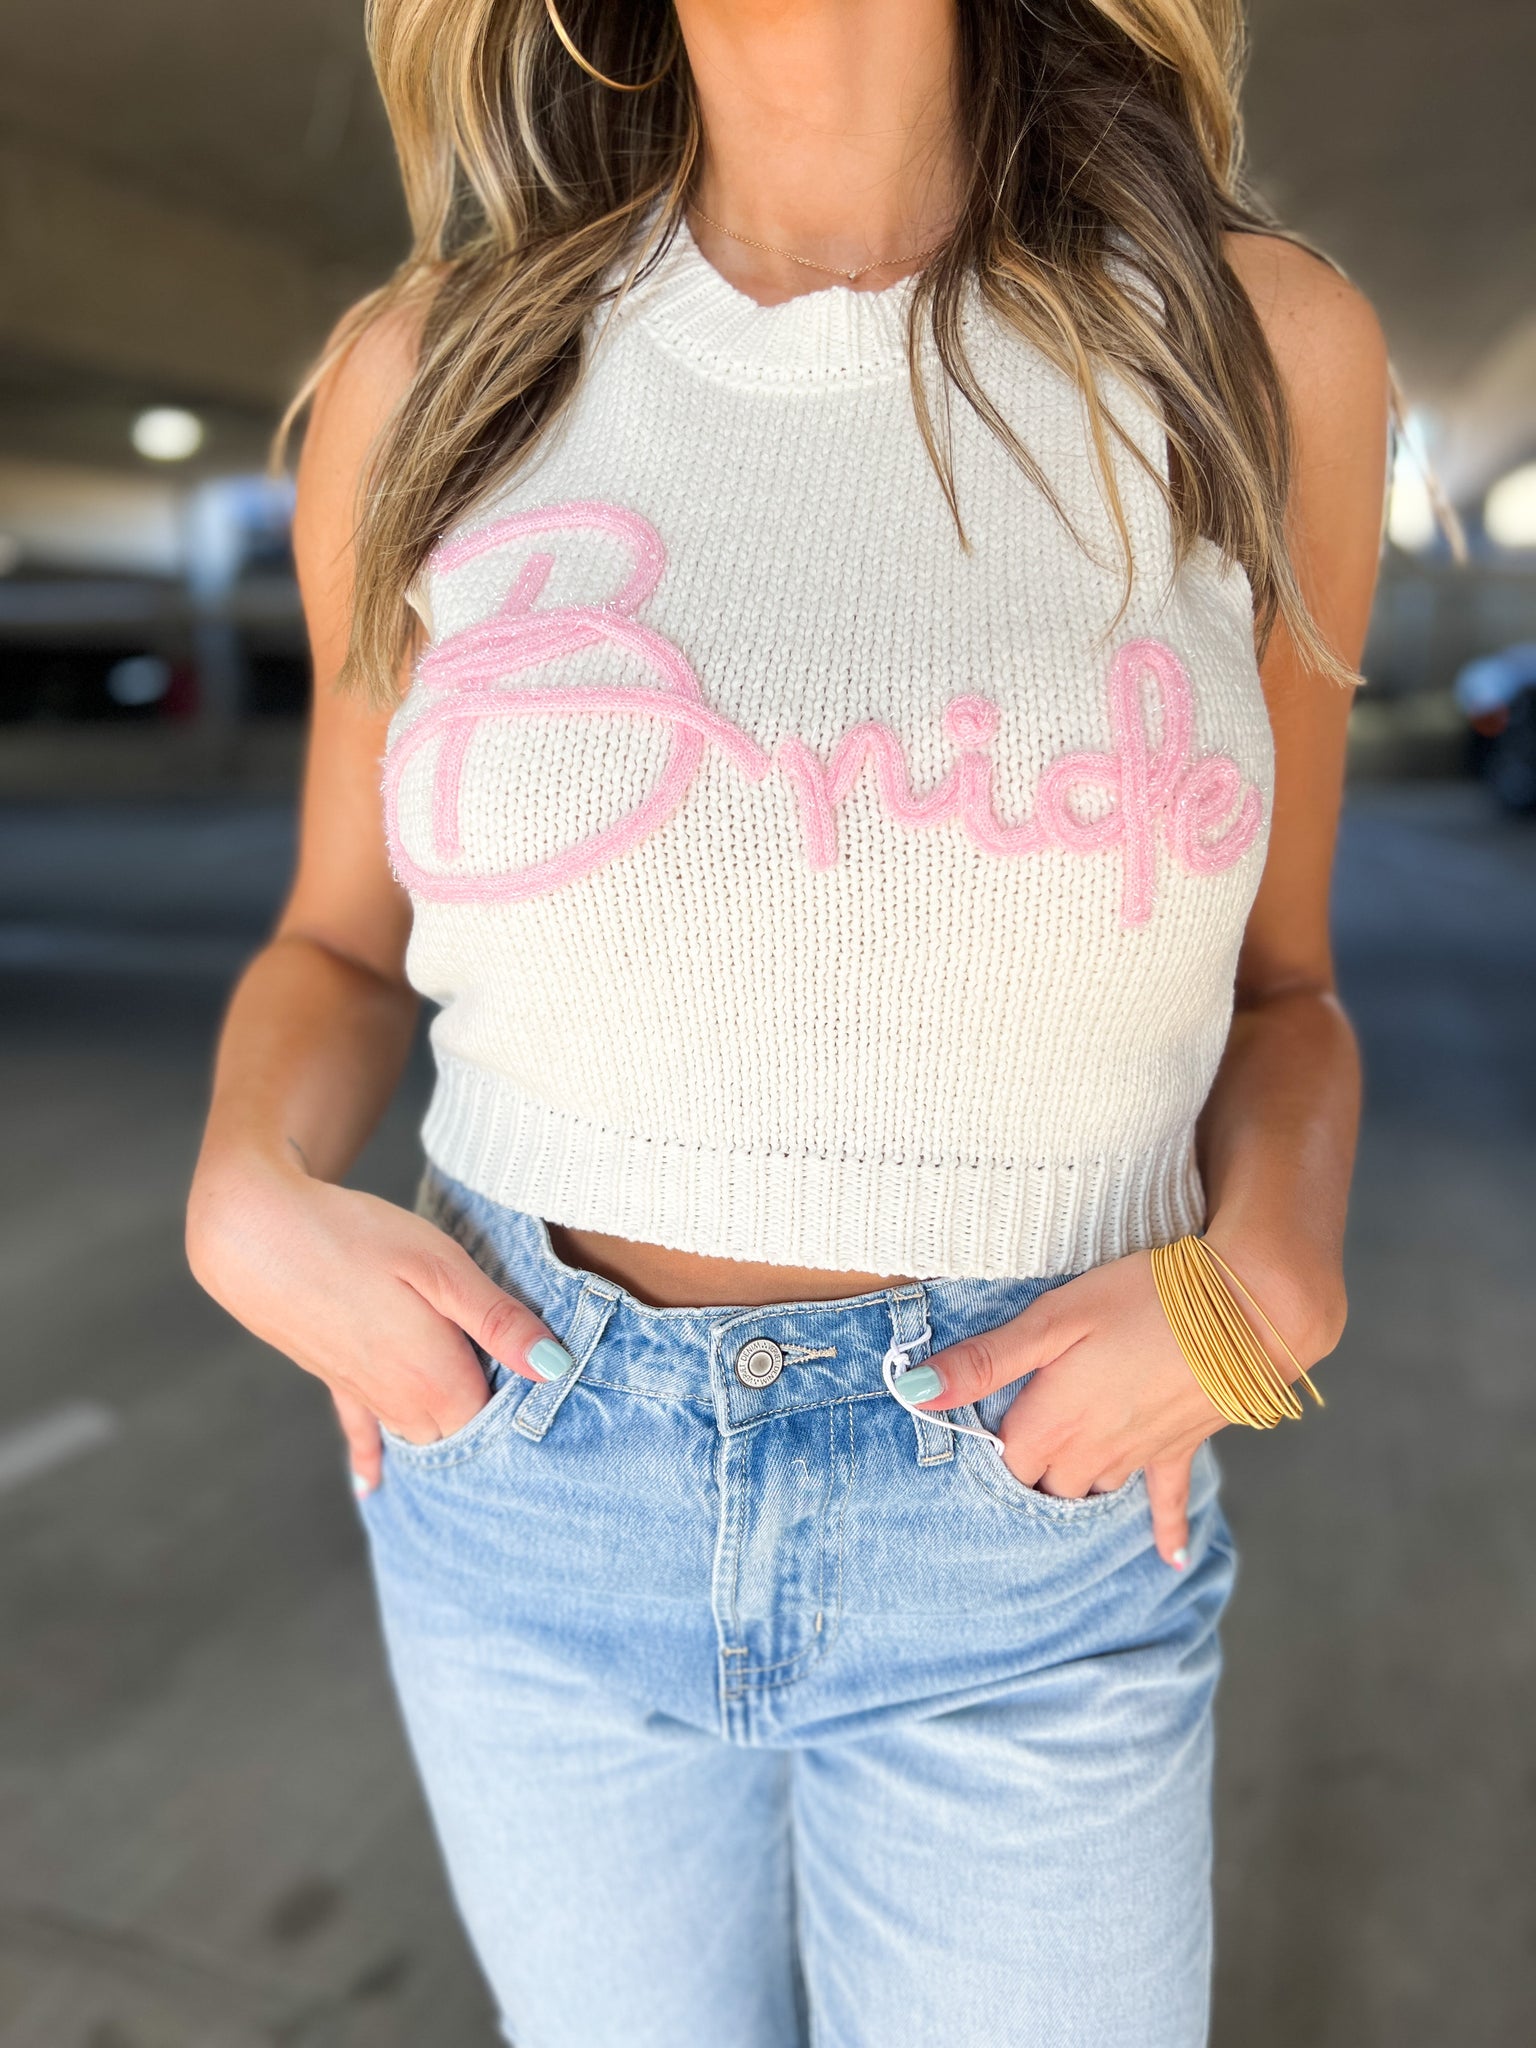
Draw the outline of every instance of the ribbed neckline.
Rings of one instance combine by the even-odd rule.
[[[738,290],[705,258],[685,221],[654,268],[629,294],[622,312],[640,321],[664,346],[687,358],[703,372],[728,381],[780,385],[859,381],[906,372],[908,312],[916,275],[874,292],[833,283],[769,307]]]

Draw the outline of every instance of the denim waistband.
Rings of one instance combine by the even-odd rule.
[[[423,1213],[454,1237],[499,1284],[529,1304],[573,1351],[582,1379],[650,1398],[708,1404],[725,1428],[739,1428],[780,1413],[887,1393],[884,1365],[893,1348],[910,1360],[1008,1321],[1042,1293],[1073,1275],[999,1279],[933,1278],[839,1298],[789,1301],[766,1305],[664,1308],[647,1305],[610,1279],[568,1265],[556,1255],[544,1219],[493,1202],[429,1167],[417,1203]],[[744,1351],[764,1342],[778,1351],[757,1352],[759,1369],[775,1373],[759,1385]]]

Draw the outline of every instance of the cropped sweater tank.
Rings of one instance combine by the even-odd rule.
[[[974,299],[965,340],[983,387],[1051,481],[1078,537],[970,407],[955,401],[949,428],[965,546],[918,432],[905,361],[910,280],[875,294],[834,287],[765,308],[728,285],[684,231],[595,330],[576,398],[512,481],[439,543],[413,593],[427,642],[388,734],[383,791],[392,865],[414,906],[409,979],[433,1003],[437,1085],[422,1136],[431,1161],[484,1196],[559,1222],[702,1254],[827,1269],[986,1277],[1070,1272],[1203,1226],[1205,1206],[1193,1135],[1229,1030],[1238,950],[1264,860],[1273,787],[1273,742],[1253,649],[1253,601],[1244,573],[1204,542],[1176,573],[1167,507],[1128,452],[1114,455],[1135,553],[1130,601],[1077,387]],[[1130,386],[1102,372],[1104,400],[1156,467],[1167,463],[1163,422]]]

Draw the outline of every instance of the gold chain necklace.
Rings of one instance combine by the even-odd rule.
[[[912,254],[876,260],[851,270],[821,263],[776,246],[738,233],[712,217],[694,202],[690,209],[701,219],[729,238],[741,244],[770,253],[796,264],[824,274],[836,276],[851,284],[874,269],[906,266],[923,261],[943,246],[942,240]]]

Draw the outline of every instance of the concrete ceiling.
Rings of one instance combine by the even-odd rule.
[[[1536,453],[1536,59],[1536,5],[1527,0],[1332,0],[1250,0],[1252,51],[1245,110],[1253,175],[1282,216],[1331,253],[1369,294],[1382,316],[1407,398],[1435,416],[1437,465],[1447,490],[1460,500],[1482,490],[1502,466]]]
[[[4,351],[33,383],[62,380],[108,411],[153,391],[264,418],[335,309],[397,256],[404,235],[389,146],[361,46],[361,0],[13,0],[0,14],[0,203],[0,388],[6,383]],[[1410,394],[1459,427],[1469,476],[1536,433],[1536,152],[1529,143],[1536,78],[1536,5],[1512,0],[1251,0],[1253,58],[1246,102],[1254,176],[1286,217],[1331,251],[1377,302]]]
[[[290,244],[318,263],[376,267],[397,249],[403,226],[386,126],[374,90],[362,39],[363,0],[47,0],[10,0],[0,12],[0,121],[14,136],[66,154],[112,179],[125,179],[170,207],[204,212]]]
[[[1367,290],[1383,314],[1400,368],[1434,398],[1466,378],[1513,324],[1536,310],[1536,152],[1530,147],[1536,106],[1536,5],[1520,0],[1250,0],[1252,52],[1245,108],[1253,173],[1282,216],[1326,247]]]

